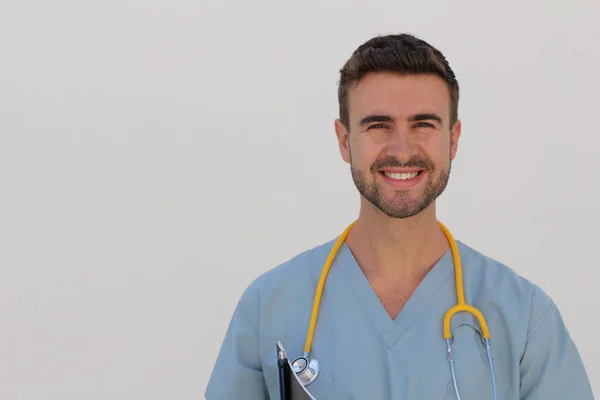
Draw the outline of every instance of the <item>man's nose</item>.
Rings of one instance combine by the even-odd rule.
[[[391,131],[386,148],[386,154],[397,157],[402,160],[406,160],[413,156],[417,150],[414,140],[409,131],[404,128],[396,128],[392,133]]]

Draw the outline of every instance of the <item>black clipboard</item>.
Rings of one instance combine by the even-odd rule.
[[[276,348],[277,352],[277,357],[279,376],[280,400],[316,400],[308,391],[302,383],[298,379],[292,368],[292,366],[289,360],[281,342],[277,342]]]

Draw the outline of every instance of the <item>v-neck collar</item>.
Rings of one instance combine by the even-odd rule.
[[[451,251],[447,250],[421,282],[395,319],[391,318],[370,284],[348,246],[344,243],[340,248],[337,260],[343,273],[363,310],[381,336],[384,343],[391,350],[401,337],[417,319],[433,296],[437,293],[439,288],[454,271],[454,265]]]

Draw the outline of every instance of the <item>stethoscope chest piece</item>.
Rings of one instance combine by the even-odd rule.
[[[292,364],[293,371],[297,376],[301,383],[305,386],[310,385],[317,378],[320,371],[320,366],[317,360],[312,358],[304,357],[298,357]]]

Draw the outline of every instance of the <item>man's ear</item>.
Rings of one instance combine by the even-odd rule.
[[[457,153],[459,140],[461,135],[462,125],[460,120],[457,120],[454,125],[451,131],[450,140],[451,140],[450,144],[450,148],[451,152],[450,155],[450,159],[453,160],[456,156]]]
[[[345,162],[350,163],[350,153],[349,132],[345,125],[343,124],[341,120],[337,119],[335,121],[335,130],[338,141],[340,153],[342,158]]]

